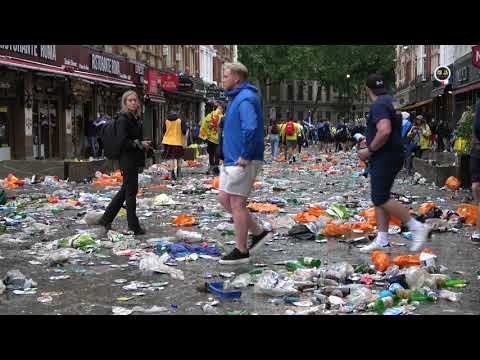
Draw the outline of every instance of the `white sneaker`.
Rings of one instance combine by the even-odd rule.
[[[430,237],[431,227],[427,225],[423,225],[420,230],[413,231],[413,239],[412,244],[410,247],[410,251],[413,252],[417,252],[421,249],[423,245],[427,240]]]
[[[360,252],[365,253],[374,252],[372,251],[379,250],[384,250],[382,251],[388,250],[390,249],[390,245],[387,243],[386,245],[382,245],[378,243],[376,239],[372,242],[372,243],[368,245],[361,248],[360,251]]]

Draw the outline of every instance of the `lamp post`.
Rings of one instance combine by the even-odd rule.
[[[350,120],[350,109],[351,107],[349,99],[350,97],[350,83],[349,81],[351,76],[347,72],[346,76],[347,86],[347,102],[348,106],[347,117],[348,123]]]

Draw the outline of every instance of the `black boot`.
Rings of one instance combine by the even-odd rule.
[[[146,234],[146,231],[138,225],[138,226],[131,228],[129,226],[129,230],[134,232],[135,235],[142,235]]]
[[[173,180],[177,180],[176,173],[175,175],[175,170],[171,170],[171,179]]]

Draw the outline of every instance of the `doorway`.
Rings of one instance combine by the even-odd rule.
[[[54,159],[60,157],[59,140],[58,107],[58,102],[55,98],[47,97],[40,97],[33,100],[33,112],[32,116],[33,124],[33,151],[35,159]]]

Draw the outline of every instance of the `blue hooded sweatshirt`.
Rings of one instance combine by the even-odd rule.
[[[227,106],[227,109],[223,119],[224,121],[223,140],[224,166],[234,166],[239,158],[247,160],[264,160],[264,120],[260,100],[258,96],[256,87],[249,83],[244,82],[234,89],[225,91],[225,95],[231,99]]]

